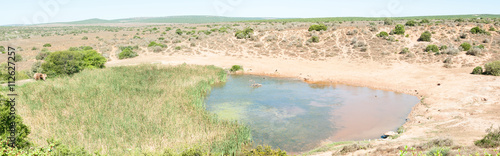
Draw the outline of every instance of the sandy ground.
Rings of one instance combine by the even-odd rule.
[[[202,56],[191,56],[175,55],[171,56],[155,55],[140,56],[132,59],[122,60],[114,59],[106,64],[107,67],[143,64],[159,64],[174,65],[182,63],[204,65],[213,65],[229,69],[234,64],[244,65],[245,73],[250,74],[267,75],[281,77],[295,77],[303,79],[311,83],[317,82],[338,83],[372,88],[409,94],[424,98],[423,102],[416,105],[408,117],[408,121],[404,126],[406,130],[399,138],[392,140],[377,140],[369,142],[374,148],[356,152],[355,155],[362,154],[376,155],[382,149],[393,149],[406,145],[417,145],[436,138],[448,138],[453,140],[455,144],[462,146],[473,146],[473,142],[481,138],[486,134],[485,130],[491,126],[495,127],[500,126],[500,77],[476,75],[471,75],[472,68],[444,68],[437,64],[413,64],[399,63],[387,65],[375,62],[359,62],[335,59],[323,61],[288,60],[276,58],[239,58],[227,56],[212,55]],[[332,155],[331,151],[319,155]]]

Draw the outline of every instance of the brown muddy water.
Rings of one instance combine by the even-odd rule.
[[[250,75],[230,75],[225,83],[215,85],[205,100],[207,110],[216,114],[219,118],[227,120],[235,120],[250,127],[255,145],[270,145],[274,148],[278,148],[294,153],[306,152],[320,146],[322,142],[329,142],[353,140],[377,139],[387,131],[394,131],[404,123],[413,106],[419,102],[418,98],[410,95],[361,87],[356,87],[344,85],[331,85],[309,84],[296,79],[286,78],[278,78]],[[259,87],[252,87],[253,83],[263,84]]]

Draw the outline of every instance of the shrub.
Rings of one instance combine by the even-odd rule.
[[[0,52],[5,53],[5,49],[6,50],[4,46],[0,46]]]
[[[388,37],[389,35],[387,32],[383,31],[380,32],[380,33],[375,36],[380,37]]]
[[[184,34],[183,33],[181,29],[176,29],[176,34],[180,35]]]
[[[388,18],[385,18],[384,21],[384,25],[392,25],[393,24],[393,20]]]
[[[35,57],[37,61],[38,60],[44,60],[50,53],[51,52],[47,52],[43,51],[41,52]]]
[[[254,156],[287,156],[286,151],[283,151],[280,149],[279,148],[274,150],[269,146],[266,146],[264,147],[260,145],[253,149],[249,150],[245,149],[243,151],[243,155]]]
[[[235,37],[237,37],[237,39],[243,39],[250,38],[253,33],[253,29],[249,28],[245,28],[244,30],[239,30],[235,33]]]
[[[471,74],[474,74],[479,75],[483,73],[483,70],[481,66],[478,66],[474,68]]]
[[[484,45],[481,44],[481,45],[476,46],[476,48],[483,49],[485,48]]]
[[[243,67],[239,65],[233,65],[230,70],[231,72],[235,72],[241,70],[243,70]]]
[[[162,37],[159,37],[158,40],[164,40],[166,38]]]
[[[468,51],[465,53],[468,55],[478,56],[481,55],[482,50],[480,48],[474,47],[472,48]]]
[[[487,129],[488,134],[486,136],[485,135],[483,139],[475,141],[474,144],[477,146],[485,148],[495,148],[500,146],[500,126],[499,128],[494,130],[491,128]]]
[[[437,45],[430,44],[432,45],[428,45],[425,50],[427,52],[432,52],[430,51],[435,52],[439,52],[439,49]]]
[[[170,27],[166,27],[166,30],[164,31],[169,31],[173,29]]]
[[[19,62],[24,60],[23,59],[22,55],[21,55],[17,53],[16,52],[14,59],[15,62]]]
[[[444,54],[452,55],[456,55],[460,53],[460,50],[459,50],[455,48],[447,48],[449,49],[445,49],[445,50],[441,52]]]
[[[327,30],[327,26],[326,26],[322,24],[318,25],[311,25],[308,30],[309,31],[322,31],[320,30],[326,31]]]
[[[446,58],[443,62],[444,63],[448,64],[452,64],[453,62],[451,57]]]
[[[311,42],[316,43],[320,42],[319,41],[319,37],[317,36],[312,36],[311,38]]]
[[[497,76],[500,76],[500,60],[496,61],[494,61],[486,64],[485,67],[485,74]]]
[[[491,26],[490,25],[489,31],[496,31],[495,27]]]
[[[37,48],[36,47],[32,47],[31,51],[32,50],[37,50]]]
[[[462,51],[466,51],[470,50],[471,46],[469,43],[465,42],[460,45],[460,47],[464,50]]]
[[[396,34],[403,35],[405,32],[405,27],[403,25],[399,24],[397,25],[396,26],[394,30],[394,34]]]
[[[122,50],[123,51],[119,53],[119,59],[120,59],[132,58],[137,56],[139,55],[130,48],[124,48],[126,49]]]
[[[431,22],[427,19],[424,19],[420,21],[421,24],[425,23],[429,23]]]
[[[181,50],[181,47],[179,46],[177,46],[173,49],[177,50]]]
[[[54,76],[59,75],[71,75],[79,72],[85,69],[104,68],[104,64],[108,61],[102,56],[94,50],[89,50],[71,51],[63,51],[53,52],[44,60],[47,61],[41,65],[46,74]]]
[[[30,146],[31,144],[27,139],[27,137],[30,133],[30,129],[26,125],[22,123],[22,117],[16,114],[10,115],[11,104],[7,98],[6,96],[0,95],[0,119],[1,117],[0,124],[0,136],[2,136],[2,139],[8,137],[6,136],[10,136],[10,132],[9,130],[11,125],[15,125],[15,133],[16,147],[19,148],[24,148]],[[6,144],[2,144],[3,147]],[[4,152],[6,151],[1,151]]]
[[[409,52],[409,48],[405,48],[398,54],[408,54]]]
[[[137,36],[133,36],[133,39],[141,39],[141,37]]]
[[[405,25],[408,26],[415,26],[416,24],[416,22],[412,20],[410,20],[406,22]]]
[[[432,34],[428,31],[424,31],[426,32],[422,33],[418,40],[418,41],[422,41],[429,42],[431,41]]]
[[[47,43],[48,44],[44,44],[43,47],[51,47],[51,44]]]
[[[82,37],[82,40],[88,40],[88,38],[89,37],[86,36]]]
[[[163,44],[152,41],[151,41],[148,46],[149,47],[153,47],[158,46],[162,48],[166,48],[167,46]]]
[[[449,48],[445,45],[442,45],[440,48],[441,51],[448,49]]]
[[[437,147],[433,148],[429,151],[427,155],[432,156],[448,156],[449,154],[450,149],[448,148],[444,148]]]
[[[488,34],[490,33],[478,27],[475,27],[473,28],[469,31],[473,34]]]
[[[89,50],[93,50],[93,48],[89,46],[81,46],[79,47],[71,47],[70,46],[69,51],[76,51]],[[43,52],[43,49],[42,50]]]

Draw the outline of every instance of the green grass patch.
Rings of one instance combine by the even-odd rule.
[[[251,139],[250,130],[246,127],[231,121],[220,120],[213,114],[205,110],[203,99],[214,83],[221,81],[225,81],[226,75],[222,69],[214,66],[203,66],[185,65],[165,67],[165,66],[143,65],[139,66],[116,67],[97,70],[85,70],[80,73],[70,76],[54,78],[43,82],[39,81],[20,86],[17,90],[19,95],[18,100],[19,114],[25,118],[26,124],[32,128],[31,140],[40,145],[45,144],[47,139],[54,138],[71,147],[83,147],[91,153],[99,150],[102,154],[115,155],[134,155],[134,153],[147,153],[160,154],[166,151],[177,153],[182,153],[193,147],[202,151],[216,155],[238,151],[242,145]]]

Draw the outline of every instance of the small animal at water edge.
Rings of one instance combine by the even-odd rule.
[[[36,81],[40,80],[44,80],[45,81],[47,77],[47,75],[45,74],[39,73],[35,73],[33,77]]]

